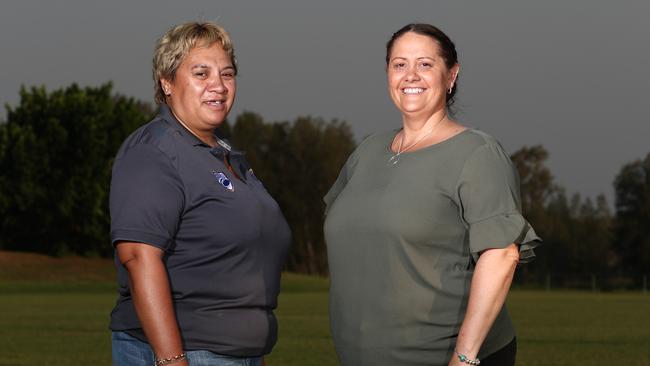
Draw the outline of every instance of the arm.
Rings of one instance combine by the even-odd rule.
[[[142,243],[126,242],[118,242],[117,247],[117,254],[121,263],[125,266],[129,274],[130,287],[135,309],[149,343],[153,350],[156,359],[178,355],[184,352],[172,302],[170,286],[166,270],[162,261],[163,251],[156,247]],[[176,366],[187,366],[187,361],[183,360],[173,364]]]
[[[510,287],[519,258],[519,250],[517,244],[512,244],[504,249],[488,249],[481,254],[477,263],[472,279],[467,310],[465,317],[459,332],[456,347],[457,351],[472,359],[476,359],[479,350],[487,334],[503,305]],[[460,362],[456,354],[453,354],[448,366],[454,366],[467,365]]]

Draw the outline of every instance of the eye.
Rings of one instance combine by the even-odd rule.
[[[432,63],[427,61],[422,61],[424,62],[420,62],[418,66],[419,66],[420,69],[428,69],[432,67],[433,67],[433,65]]]
[[[406,67],[406,63],[402,62],[395,62],[394,64],[393,62],[392,68],[396,70],[404,69]]]
[[[233,79],[235,76],[235,75],[234,71],[226,71],[221,73],[221,77],[224,79],[229,80]]]
[[[204,79],[207,78],[207,72],[204,71],[194,72],[194,76],[200,79]]]

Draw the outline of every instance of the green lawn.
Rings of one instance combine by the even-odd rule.
[[[63,263],[48,263],[18,268],[8,272],[9,266],[0,259],[0,366],[45,365],[110,365],[110,336],[107,327],[109,313],[115,299],[109,263],[98,262],[76,274],[71,271],[51,272]],[[615,365],[650,366],[650,295],[636,293],[545,292],[517,290],[511,293],[508,303],[518,331],[519,344],[518,365],[528,366],[541,365]],[[288,274],[283,277],[283,288],[277,313],[280,321],[280,334],[278,343],[268,359],[269,366],[324,366],[337,364],[329,334],[327,314],[327,283],[324,279]],[[38,274],[29,274],[37,268]]]
[[[513,291],[509,296],[508,305],[518,333],[518,365],[532,366],[543,365],[620,365],[650,366],[650,296],[639,293],[544,292]]]

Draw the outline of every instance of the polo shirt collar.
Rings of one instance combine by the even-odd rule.
[[[189,131],[182,125],[174,115],[168,105],[162,103],[159,107],[159,114],[164,120],[168,122],[171,127],[177,131],[193,146],[201,146],[210,148],[210,147]],[[217,146],[210,150],[213,154],[220,155],[228,153],[234,156],[244,155],[245,154],[241,151],[233,149],[228,141],[220,138],[215,131],[215,139],[224,143],[225,144],[218,143]]]

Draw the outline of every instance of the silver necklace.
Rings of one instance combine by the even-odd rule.
[[[398,147],[397,152],[389,158],[388,163],[390,165],[395,165],[399,162],[401,154],[408,151],[410,149],[415,146],[420,142],[427,136],[432,133],[437,126],[446,118],[446,114],[438,121],[420,137],[413,143],[402,149],[403,144],[404,140],[404,133],[402,130],[402,135]]]

